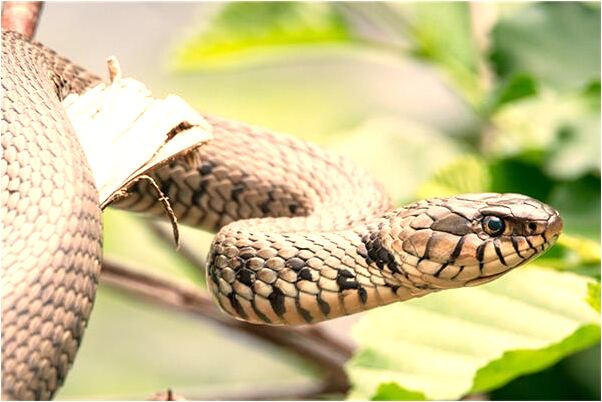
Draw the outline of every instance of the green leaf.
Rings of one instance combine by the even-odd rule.
[[[158,236],[154,234],[141,218],[130,213],[108,207],[103,213],[104,238],[103,253],[105,257],[133,264],[156,275],[182,279],[187,282],[196,285],[205,283],[205,277],[198,269],[184,258],[181,254],[174,252],[175,247],[162,241]],[[196,245],[200,252],[208,252],[211,238],[202,242],[196,236]],[[189,241],[192,235],[190,228],[180,227],[181,234],[183,241]],[[205,235],[205,240],[209,236]]]
[[[409,400],[425,400],[427,399],[422,392],[416,392],[407,390],[401,387],[397,383],[392,382],[380,384],[378,388],[376,393],[372,396],[371,400],[380,401],[386,401]]]
[[[469,99],[474,100],[479,96],[479,89],[477,69],[479,58],[477,48],[472,34],[469,4],[461,2],[418,2],[398,5],[397,6],[408,21],[408,31],[415,44],[414,53],[420,57],[434,62],[447,71],[464,92]]]
[[[588,284],[588,291],[587,300],[590,305],[599,313],[601,312],[601,299],[600,286],[600,282],[594,282]]]
[[[600,338],[600,317],[585,300],[590,280],[578,275],[531,266],[520,269],[484,286],[451,290],[374,310],[365,314],[353,329],[353,335],[359,345],[359,350],[346,367],[352,386],[351,399],[368,399],[379,394],[380,385],[394,382],[401,389],[423,394],[430,399],[457,399],[469,393],[496,388],[521,375],[545,368],[567,355],[595,344]]]
[[[491,58],[494,68],[501,77],[505,78],[517,73],[527,73],[544,83],[559,89],[577,89],[584,86],[593,79],[600,79],[600,12],[586,6],[578,2],[540,2],[521,8],[515,13],[502,18],[492,30],[492,51]]]
[[[445,165],[441,168],[428,180],[423,183],[419,189],[417,194],[419,198],[429,198],[437,196],[449,196],[461,193],[466,193],[485,192],[490,191],[491,183],[491,179],[488,166],[485,161],[474,155],[467,154],[461,156],[449,164]]]
[[[525,98],[514,102],[499,110],[491,118],[494,129],[487,132],[483,143],[485,153],[496,157],[527,156],[536,156],[538,164],[543,164],[546,172],[555,179],[575,179],[587,172],[600,172],[600,110],[591,108],[592,96],[581,94],[561,94],[547,90],[539,92],[538,96]]]
[[[544,266],[560,270],[568,270],[581,275],[589,276],[593,278],[600,279],[600,263],[601,259],[599,242],[587,238],[582,236],[568,234],[565,232],[560,237],[554,247],[537,261]]]
[[[579,258],[579,264],[600,264],[601,258],[600,246],[599,242],[579,236],[572,236],[567,234],[563,234],[558,240],[557,245],[565,247],[576,252]]]
[[[529,155],[524,154],[519,157],[506,158],[490,161],[491,185],[491,190],[498,192],[512,192],[521,193],[543,201],[547,200],[556,183],[546,175],[541,166],[541,162],[537,159],[541,156],[534,152]]]
[[[598,80],[592,82],[587,86],[583,92],[584,100],[589,103],[593,111],[599,112],[601,105],[601,82]]]
[[[483,108],[486,114],[489,114],[505,105],[521,99],[536,95],[538,90],[536,81],[531,76],[524,74],[518,74],[513,76],[499,85],[490,95]]]
[[[301,47],[309,47],[317,45],[338,45],[353,42],[353,37],[348,24],[334,6],[328,3],[312,2],[233,2],[225,4],[209,23],[200,32],[180,46],[175,55],[175,68],[180,71],[230,67],[242,64],[263,63],[274,57],[298,55]]]
[[[394,200],[402,200],[406,201],[414,197],[417,187],[439,168],[456,159],[463,149],[447,135],[437,130],[408,119],[383,117],[370,119],[354,130],[346,133],[345,138],[338,138],[333,147],[337,152],[350,158],[383,183],[388,194],[392,196]]]
[[[577,180],[561,183],[555,186],[547,201],[559,210],[564,220],[564,232],[568,234],[583,236],[599,241],[600,237],[601,202],[600,191],[600,178],[592,175],[588,175]]]
[[[548,159],[545,167],[547,171],[551,176],[563,179],[574,179],[587,172],[600,172],[600,114],[599,109],[595,112],[588,113],[582,100],[578,106],[577,113],[571,120],[566,121],[559,132],[556,142],[552,145]]]
[[[600,325],[586,325],[580,328],[567,338],[546,348],[538,350],[513,350],[504,353],[502,357],[490,363],[478,371],[474,379],[473,387],[469,393],[475,393],[488,391],[496,388],[503,384],[507,383],[515,377],[518,372],[521,375],[536,372],[552,365],[558,361],[563,357],[584,349],[594,344],[600,339]]]

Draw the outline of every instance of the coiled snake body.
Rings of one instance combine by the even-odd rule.
[[[207,116],[214,129],[214,140],[152,173],[182,223],[218,231],[208,257],[208,282],[215,299],[224,311],[237,318],[257,323],[278,324],[314,323],[444,289],[485,283],[541,254],[557,239],[563,224],[555,209],[519,194],[472,194],[425,200],[395,210],[378,184],[349,161],[304,142],[227,120]],[[59,101],[68,92],[81,92],[99,80],[38,44],[27,42],[15,33],[3,32],[2,53],[2,242],[2,399],[49,399],[63,381],[78,348],[93,302],[101,261],[100,211],[92,174]],[[139,182],[117,207],[158,215],[162,211],[144,182]]]

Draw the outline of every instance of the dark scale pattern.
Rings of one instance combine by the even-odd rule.
[[[384,246],[379,238],[379,231],[375,231],[367,234],[362,237],[362,243],[358,251],[366,258],[366,262],[369,264],[375,263],[380,269],[387,269],[393,273],[401,273],[401,270],[394,257]]]
[[[269,295],[268,298],[275,313],[280,317],[284,316],[285,311],[284,300],[285,296],[283,292],[279,288],[275,287]]]
[[[355,276],[353,272],[343,269],[342,269],[337,272],[337,277],[336,281],[339,288],[343,290],[350,289],[359,289],[359,284],[355,280]]]

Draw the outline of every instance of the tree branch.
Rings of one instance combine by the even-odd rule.
[[[223,327],[241,332],[282,348],[288,352],[294,354],[318,368],[324,375],[324,382],[321,386],[320,393],[345,393],[349,387],[343,366],[350,356],[348,352],[343,352],[340,347],[333,347],[331,342],[325,342],[325,334],[316,335],[316,331],[300,328],[268,326],[251,324],[230,318],[217,309],[209,297],[192,286],[151,275],[130,265],[117,262],[110,259],[104,260],[101,280],[112,287],[126,292],[131,295],[145,299],[151,302],[191,314],[205,320]]]
[[[299,328],[299,331],[305,332],[309,336],[324,343],[333,348],[345,356],[350,357],[353,355],[353,351],[350,347],[325,333],[319,326],[307,326],[303,328]],[[206,262],[202,255],[196,249],[193,245],[183,237],[178,252],[201,272],[204,273]],[[161,239],[166,245],[171,247],[173,244],[173,232],[156,220],[147,220],[147,227]]]
[[[43,2],[39,1],[18,2],[10,1],[2,2],[2,10],[1,25],[3,30],[14,31],[20,33],[29,39],[33,38],[37,28],[41,11],[43,7]]]
[[[285,387],[274,388],[258,386],[251,389],[246,389],[227,392],[219,394],[203,394],[199,395],[193,399],[214,400],[228,400],[237,401],[241,400],[250,401],[254,400],[261,401],[288,400],[311,400],[322,399],[327,395],[333,393],[326,382],[303,382]]]

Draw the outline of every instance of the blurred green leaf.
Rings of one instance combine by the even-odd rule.
[[[587,175],[578,180],[561,183],[555,186],[547,201],[560,212],[564,220],[564,233],[580,236],[584,236],[599,241],[600,237],[600,222],[601,216],[600,207],[601,203],[600,192],[600,178],[591,175]]]
[[[518,155],[528,152],[539,152],[542,160],[546,153],[553,145],[562,126],[574,116],[580,116],[575,103],[556,93],[549,91],[541,91],[537,97],[522,98],[497,111],[491,118],[494,128],[485,134],[484,151],[488,154],[498,157],[505,157]]]
[[[205,283],[205,279],[201,269],[196,267],[175,251],[175,244],[165,242],[152,232],[142,219],[130,213],[111,208],[107,208],[103,213],[104,239],[103,252],[105,256],[132,263],[156,275],[179,278],[195,285],[201,285]],[[206,242],[197,242],[198,250],[208,252],[210,241],[205,233]],[[182,240],[186,241],[192,236],[188,228],[180,228]]]
[[[386,401],[409,400],[414,400],[414,401],[427,399],[422,392],[415,392],[407,390],[401,387],[397,383],[391,382],[389,383],[384,383],[379,385],[376,393],[372,396],[371,400],[378,401]]]
[[[582,100],[578,110],[584,110],[562,126],[556,141],[550,149],[550,154],[546,162],[545,168],[550,175],[557,178],[569,179],[576,178],[587,172],[600,172],[600,112],[585,112],[586,108]]]
[[[547,200],[555,184],[555,182],[545,175],[541,168],[540,164],[528,159],[530,158],[537,159],[538,155],[532,155],[522,158],[516,157],[493,160],[490,164],[491,184],[491,190],[498,192],[512,192],[521,193],[543,201]]]
[[[587,300],[590,305],[600,314],[601,308],[601,299],[600,286],[600,282],[594,282],[588,284],[588,291]]]
[[[582,264],[599,264],[601,260],[601,255],[599,242],[579,236],[572,236],[564,233],[558,240],[558,245],[566,247],[575,251],[579,256],[579,262]]]
[[[601,102],[601,84],[599,79],[588,84],[583,92],[584,100],[590,104],[592,111],[596,112],[600,112]]]
[[[396,4],[398,8],[407,19],[409,33],[415,43],[414,51],[417,56],[434,62],[448,72],[470,100],[476,101],[479,95],[479,89],[477,68],[479,60],[478,51],[472,34],[469,4],[461,2],[416,2]]]
[[[180,46],[175,57],[175,68],[180,71],[230,67],[242,64],[263,63],[275,57],[298,55],[302,46],[326,45],[352,43],[354,39],[349,25],[333,5],[319,2],[226,2],[211,21],[196,35]]]
[[[451,290],[368,312],[352,330],[359,345],[358,351],[346,367],[352,386],[351,399],[369,399],[377,395],[381,384],[396,383],[401,389],[422,392],[429,399],[456,399],[468,393],[489,390],[500,386],[514,378],[549,366],[561,358],[598,342],[600,338],[599,316],[585,301],[589,279],[576,275],[532,266],[521,269],[484,286]]]
[[[492,51],[491,58],[493,66],[499,75],[504,78],[516,73],[527,73],[546,84],[561,89],[570,89],[575,90],[584,86],[593,79],[600,79],[600,12],[579,2],[539,2],[520,9],[516,12],[501,19],[492,31]]]
[[[407,119],[397,118],[374,118],[367,121],[356,129],[345,133],[345,138],[340,138],[333,144],[333,148],[338,152],[349,157],[373,175],[382,181],[388,194],[396,201],[406,201],[413,198],[420,183],[427,179],[440,167],[454,160],[462,152],[462,147],[450,137],[439,131]]]
[[[495,128],[489,131],[484,138],[483,145],[486,153],[498,157],[507,157],[519,155],[523,157],[536,157],[534,161],[543,166],[547,174],[556,179],[574,179],[587,172],[600,172],[600,112],[591,108],[591,96],[580,94],[567,94],[563,95],[546,90],[535,97],[525,98],[507,105],[491,117]]]
[[[539,258],[539,263],[548,267],[561,270],[571,270],[572,272],[598,279],[600,278],[600,263],[601,259],[599,242],[580,236],[563,233],[558,240],[555,246],[545,254]]]
[[[461,156],[449,164],[445,165],[435,173],[433,177],[422,184],[417,193],[419,198],[429,198],[437,196],[449,196],[461,193],[467,193],[486,192],[491,190],[491,179],[488,166],[485,161],[476,156],[467,154]]]
[[[515,101],[521,99],[536,95],[538,90],[536,81],[531,76],[524,74],[518,74],[510,77],[506,81],[501,83],[494,91],[492,91],[483,108],[486,114],[489,114],[493,111],[500,108],[505,105]]]

